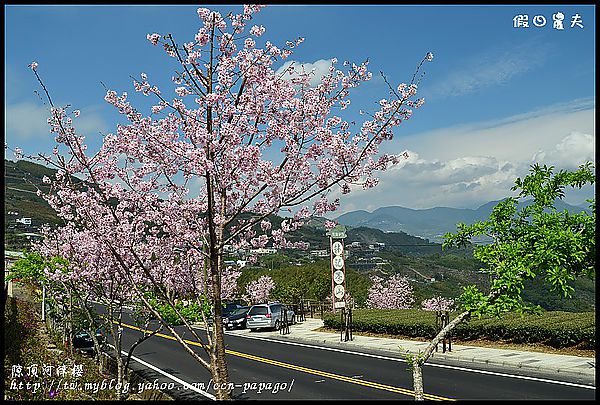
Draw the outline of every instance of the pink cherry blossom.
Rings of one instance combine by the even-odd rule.
[[[391,309],[406,309],[411,308],[414,302],[413,289],[408,280],[407,277],[396,274],[391,277],[386,281],[377,276],[373,277],[373,283],[368,292],[367,306],[370,308]]]
[[[147,40],[151,42],[152,44],[156,46],[160,38],[160,35],[156,33],[152,33],[154,34],[147,34]]]
[[[244,43],[245,48],[250,49],[254,48],[256,44],[256,42],[252,39],[247,37]]]
[[[421,304],[423,310],[430,311],[450,311],[454,309],[455,303],[453,299],[447,299],[439,296],[424,300],[423,300]]]
[[[324,224],[325,229],[329,230],[334,228],[337,224],[336,222],[328,220],[326,220]]]
[[[250,31],[249,31],[251,35],[253,35],[257,37],[259,37],[263,35],[265,31],[265,27],[261,25],[259,26],[255,25],[251,27]]]
[[[246,286],[247,296],[251,302],[255,304],[262,303],[266,303],[270,296],[271,291],[275,288],[275,284],[270,276],[262,276],[256,280],[252,281]]]
[[[92,140],[101,144],[98,150],[90,151],[85,135],[78,131],[64,107],[52,106],[48,123],[56,142],[53,154],[43,159],[59,169],[48,192],[39,192],[67,225],[47,233],[43,250],[48,254],[59,254],[74,263],[73,273],[53,275],[59,280],[66,278],[108,286],[116,279],[125,297],[144,303],[144,291],[162,291],[161,299],[169,300],[171,296],[209,300],[217,317],[222,299],[237,296],[237,271],[224,266],[226,245],[240,250],[255,247],[307,248],[306,242],[291,243],[286,235],[302,226],[312,215],[323,216],[339,208],[338,189],[343,195],[359,187],[370,188],[378,183],[377,174],[398,163],[401,158],[380,153],[380,146],[393,138],[395,130],[412,116],[412,109],[420,106],[415,82],[399,86],[397,92],[379,103],[363,122],[351,123],[342,115],[356,89],[372,78],[367,62],[348,63],[338,69],[334,58],[328,74],[314,79],[315,72],[304,72],[289,80],[277,72],[282,57],[291,57],[304,38],[287,41],[267,41],[262,46],[247,35],[262,36],[266,29],[261,26],[245,26],[263,6],[245,5],[242,13],[223,15],[205,8],[198,8],[199,24],[193,41],[178,42],[171,36],[164,36],[163,50],[177,65],[164,93],[143,74],[133,82],[133,95],[108,89],[104,99],[121,117],[110,132]],[[385,285],[381,279],[372,288],[371,304],[402,308],[410,304],[411,289],[406,280],[393,276]],[[261,277],[246,288],[252,300],[266,300],[275,283],[268,277]],[[135,106],[142,95],[155,98],[149,110]],[[287,216],[278,227],[271,222],[275,214]],[[162,36],[148,33],[147,39],[156,46]],[[216,338],[220,326],[211,331],[221,354],[222,342]],[[74,178],[86,182],[89,187],[74,185]],[[329,220],[324,224],[328,230],[336,224]]]

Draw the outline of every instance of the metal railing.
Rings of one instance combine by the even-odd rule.
[[[331,302],[324,301],[306,300],[302,299],[292,304],[286,304],[293,309],[296,316],[296,321],[301,322],[305,321],[307,317],[314,318],[318,318],[322,319],[325,312],[331,311]]]
[[[444,327],[448,325],[449,321],[449,311],[436,311],[436,330],[437,330],[436,334],[440,332]],[[446,343],[448,343],[448,352],[451,352],[451,346],[452,340],[451,333],[448,333],[442,340],[442,352],[445,353],[446,351]],[[435,351],[438,352],[438,348],[439,342],[435,347]]]

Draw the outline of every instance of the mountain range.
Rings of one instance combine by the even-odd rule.
[[[377,240],[388,243],[417,245],[430,242],[441,243],[444,233],[456,231],[456,224],[462,222],[468,224],[488,218],[493,208],[500,201],[491,201],[475,209],[465,209],[442,207],[426,209],[414,209],[397,206],[383,207],[371,212],[362,210],[345,213],[337,218],[338,223],[355,228],[362,228],[360,233],[370,233],[368,237],[356,237],[357,241]],[[22,160],[15,162],[5,159],[5,229],[9,222],[14,222],[15,216],[6,214],[17,211],[19,216],[31,217],[34,225],[40,225],[44,223],[58,224],[60,222],[55,213],[43,199],[36,195],[36,186],[45,191],[49,187],[41,181],[43,176],[54,177],[55,170],[35,163]],[[320,245],[307,228],[315,227],[319,229],[323,227],[324,218],[314,218],[308,225],[298,232],[297,239],[311,242],[312,246]],[[571,212],[589,211],[588,206],[574,206],[557,199],[555,206],[561,211],[565,209]],[[386,239],[382,234],[375,236],[364,228],[371,228],[385,232],[402,233],[407,240],[397,241],[398,235]],[[411,235],[419,237],[409,241]],[[428,239],[420,242],[418,238]]]
[[[438,207],[426,209],[414,209],[397,206],[382,207],[370,212],[363,210],[352,211],[339,216],[336,220],[340,224],[353,227],[366,227],[378,229],[387,232],[403,232],[424,238],[434,242],[441,242],[444,234],[448,232],[456,232],[458,223],[472,224],[477,221],[488,219],[492,210],[501,200],[489,202],[475,209],[464,209],[444,207]],[[556,200],[555,207],[560,211],[566,210],[570,212],[591,211],[587,205],[576,206],[568,204],[561,200]],[[532,201],[520,202],[520,206],[529,205]]]

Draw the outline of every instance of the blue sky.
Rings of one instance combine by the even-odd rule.
[[[427,103],[395,131],[395,138],[383,150],[395,154],[409,149],[411,157],[397,167],[382,174],[380,186],[367,192],[361,190],[344,197],[339,213],[357,209],[372,210],[380,206],[399,205],[414,208],[441,206],[474,208],[483,203],[507,196],[515,178],[524,176],[534,161],[569,169],[594,158],[595,130],[595,7],[590,5],[478,6],[393,6],[268,6],[257,15],[254,22],[268,28],[263,38],[280,44],[300,36],[307,38],[290,59],[321,70],[332,57],[357,63],[369,57],[373,80],[353,93],[351,114],[360,108],[372,110],[373,103],[388,95],[386,86],[378,76],[381,69],[392,83],[409,82],[420,59],[429,51],[434,53],[434,62],[425,65],[426,73],[418,92]],[[82,111],[78,129],[86,134],[92,147],[98,144],[99,132],[112,132],[120,118],[104,100],[105,90],[101,83],[118,92],[134,93],[130,77],[142,72],[166,87],[175,66],[173,61],[146,40],[146,33],[173,34],[179,42],[190,41],[200,26],[195,6],[10,6],[5,6],[5,139],[10,147],[19,146],[27,153],[49,152],[54,144],[45,123],[47,113],[34,91],[40,88],[27,65],[33,61],[39,62],[39,71],[57,104],[70,104]],[[592,195],[592,188],[568,196],[568,202],[579,204]],[[530,28],[513,28],[513,18],[519,14],[528,14]],[[553,29],[552,14],[564,13],[564,31]],[[548,20],[544,27],[534,27],[532,19],[541,14]],[[221,7],[207,6],[223,12],[241,10],[239,5]],[[583,28],[571,25],[573,15],[579,14]],[[5,158],[14,159],[11,152],[5,152]]]

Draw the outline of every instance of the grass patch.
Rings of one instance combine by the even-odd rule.
[[[109,374],[100,374],[92,358],[76,353],[71,357],[69,353],[60,349],[60,343],[48,335],[44,323],[39,319],[30,302],[8,296],[4,312],[5,317],[4,330],[5,345],[4,370],[4,400],[117,400],[117,392],[113,389],[99,389],[95,392],[92,384],[86,387],[86,383],[98,383],[99,388],[104,380],[107,386],[114,377]]]

